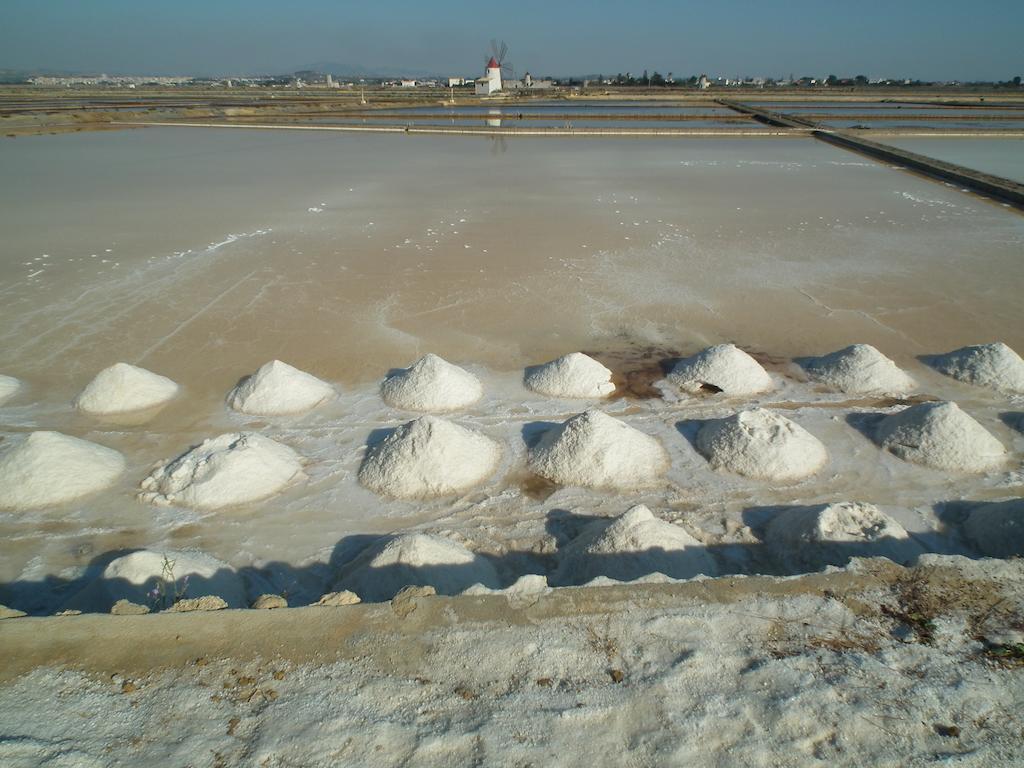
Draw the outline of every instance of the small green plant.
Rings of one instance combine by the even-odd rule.
[[[162,563],[161,574],[155,586],[148,594],[151,609],[159,610],[171,607],[180,600],[184,598],[188,588],[190,575],[185,575],[179,582],[174,573],[175,562],[164,553]]]

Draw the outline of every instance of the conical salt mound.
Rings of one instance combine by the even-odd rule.
[[[770,390],[774,387],[771,378],[761,365],[748,354],[731,344],[723,344],[710,347],[692,357],[681,360],[667,378],[670,384],[692,394],[720,392],[732,396],[752,395]]]
[[[916,388],[916,382],[892,361],[873,346],[865,344],[855,344],[824,356],[804,361],[800,364],[811,378],[841,392],[849,394],[901,394]]]
[[[458,493],[479,484],[493,473],[501,457],[501,450],[497,443],[482,435],[439,417],[424,416],[397,428],[380,443],[369,448],[358,473],[359,483],[381,495],[400,498],[426,498]]]
[[[126,465],[124,457],[117,451],[83,440],[52,431],[36,431],[0,457],[0,509],[25,510],[54,506],[99,491],[112,485],[123,472]]]
[[[773,548],[779,559],[794,566],[796,570],[817,570],[828,565],[844,566],[852,557],[886,557],[898,563],[910,562],[925,551],[899,523],[871,504],[844,502],[821,506],[789,508],[775,516],[767,526],[765,536],[766,543]]]
[[[154,409],[164,405],[174,398],[179,391],[179,386],[170,379],[142,368],[121,362],[104,369],[87,385],[74,402],[75,407],[85,413],[98,416],[129,413]]]
[[[544,364],[527,369],[524,378],[524,386],[535,392],[552,397],[569,398],[602,398],[612,393],[616,387],[611,381],[612,372],[596,360],[582,353],[574,352]]]
[[[16,378],[4,375],[0,375],[0,405],[12,397],[20,388],[21,384]]]
[[[1007,558],[1024,556],[1024,499],[1014,499],[1009,501],[984,505],[973,510],[964,524],[964,531],[981,552],[989,557]]]
[[[717,569],[706,548],[681,527],[659,519],[645,505],[636,505],[611,521],[603,520],[595,521],[565,548],[559,569],[552,583],[560,585],[583,584],[599,576],[604,576],[621,581],[631,581],[655,573],[660,573],[673,578],[686,579],[700,574],[716,575]]]
[[[463,408],[479,400],[483,392],[480,382],[474,375],[434,354],[427,354],[411,366],[387,378],[381,385],[381,395],[385,402],[394,407],[408,410],[445,412]]]
[[[600,488],[616,488],[629,489],[654,483],[667,471],[669,463],[668,455],[658,440],[598,410],[588,410],[547,431],[529,452],[528,467],[534,473],[561,485]]]
[[[499,579],[491,563],[460,544],[436,535],[413,533],[400,535],[380,544],[372,546],[344,569],[345,573],[334,588],[351,590],[365,601],[383,601],[391,598],[406,586],[433,586],[438,594],[455,595],[477,583],[492,588],[499,586]]]
[[[1006,461],[1006,451],[1003,445],[981,425],[952,402],[928,402],[916,405],[886,417],[879,423],[876,433],[877,443],[903,460],[938,469],[962,472],[982,472],[998,468]]]
[[[299,455],[288,447],[256,433],[229,433],[210,439],[160,467],[142,482],[139,500],[159,505],[172,505],[203,509],[215,509],[262,500],[305,478]]]
[[[775,412],[763,409],[754,409],[741,412],[725,419],[710,421],[702,427],[697,436],[697,448],[708,460],[712,467],[724,469],[744,476],[766,480],[794,480],[814,474],[829,460],[826,448],[818,439],[798,425]]]
[[[232,409],[242,413],[261,416],[273,416],[295,414],[305,412],[334,397],[336,392],[331,385],[309,374],[278,360],[273,360],[265,364],[235,387],[228,395],[227,402]]]
[[[964,347],[949,353],[928,359],[928,363],[938,371],[963,382],[1013,393],[1024,393],[1024,361],[1013,349],[1001,342]]]

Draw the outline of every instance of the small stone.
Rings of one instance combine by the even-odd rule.
[[[169,610],[169,612],[213,611],[225,609],[229,606],[221,597],[211,595],[192,599],[183,599],[174,604]]]
[[[431,586],[407,586],[400,591],[391,601],[391,606],[396,615],[400,618],[404,618],[416,610],[416,603],[414,602],[416,598],[427,597],[436,595],[436,589]]]
[[[2,605],[0,605],[0,619],[16,618],[23,617],[27,615],[25,612]]]
[[[331,592],[323,595],[315,605],[320,606],[342,606],[358,604],[362,601],[359,596],[353,592],[348,590],[344,590],[337,592]]]
[[[617,684],[622,682],[624,678],[624,674],[621,670],[617,669],[609,669],[609,675],[612,681]]]
[[[121,685],[121,692],[125,694],[133,693],[137,690],[137,686],[130,680],[125,680]]]
[[[252,609],[265,609],[265,610],[281,608],[288,608],[287,600],[282,596],[271,594],[262,594],[252,605]]]
[[[551,687],[553,684],[553,679],[549,677],[544,677],[536,680],[536,684],[541,687]]]
[[[82,611],[75,609],[69,609],[58,612],[54,616],[72,616],[81,615]]]
[[[136,604],[126,599],[122,599],[117,601],[109,612],[114,615],[143,615],[150,613],[150,608],[144,605]]]

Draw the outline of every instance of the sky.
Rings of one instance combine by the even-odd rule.
[[[904,77],[928,80],[1005,80],[1024,73],[1024,0],[891,0],[759,2],[755,0],[636,0],[632,2],[516,0],[512,2],[288,0],[0,0],[0,69],[63,70],[94,73],[211,75],[284,74],[321,62],[333,62],[360,72],[478,75],[493,37],[506,40],[516,73],[564,75],[653,71],[688,76],[703,72],[719,76],[837,76]]]

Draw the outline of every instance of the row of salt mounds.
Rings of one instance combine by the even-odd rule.
[[[474,584],[495,588],[499,586],[498,577],[491,563],[460,544],[439,536],[420,533],[400,535],[372,546],[344,568],[344,574],[337,583],[335,589],[349,589],[365,601],[382,601],[391,599],[406,586],[433,586],[439,594],[451,595],[458,594]]]
[[[536,474],[561,485],[597,488],[614,488],[629,489],[652,484],[667,471],[669,462],[667,453],[658,440],[598,410],[587,410],[548,430],[528,453],[528,469]]]
[[[157,469],[141,483],[140,500],[159,505],[177,505],[209,510],[257,501],[268,497],[305,478],[300,456],[289,447],[256,433],[229,433],[207,440]]]
[[[697,434],[696,447],[715,469],[723,468],[740,475],[762,480],[794,480],[814,474],[829,460],[826,448],[817,438],[787,418],[765,409],[754,409],[741,412],[727,418],[707,422]]]
[[[209,596],[220,596],[231,608],[242,608],[247,606],[244,585],[239,574],[226,563],[200,552],[139,550],[112,560],[98,577],[81,592],[70,600],[64,607],[87,611],[107,611],[119,600],[123,599],[143,606],[154,603],[154,592],[168,602],[175,597],[194,598]]]
[[[439,417],[425,416],[398,427],[379,443],[369,448],[358,472],[359,483],[384,496],[413,499],[447,495],[466,490],[480,483],[493,473],[501,457],[500,446],[487,437]]]
[[[474,375],[434,354],[427,354],[411,366],[388,377],[381,385],[381,395],[385,402],[393,407],[409,410],[445,412],[460,409],[477,401],[483,396],[482,384]]]
[[[974,509],[964,523],[964,531],[981,552],[989,557],[1007,558],[1024,555],[1024,499],[1015,499],[1007,501],[983,505]]]
[[[829,565],[843,566],[853,557],[885,557],[902,564],[910,562],[925,551],[898,522],[873,505],[864,503],[844,502],[820,506],[791,508],[781,512],[770,521],[765,532],[766,543],[774,549],[777,557],[801,570],[818,570]]]
[[[160,408],[175,398],[180,390],[179,385],[170,379],[137,366],[119,362],[99,372],[74,401],[75,407],[84,413],[96,416],[126,414]]]
[[[601,576],[621,581],[632,581],[658,572],[672,578],[687,579],[702,574],[713,576],[717,574],[717,568],[706,548],[683,528],[658,518],[645,505],[635,505],[612,521],[600,520],[594,522],[566,547],[560,566],[551,583],[562,585],[582,584]]]
[[[52,431],[38,431],[32,433],[19,444],[7,451],[0,460],[0,509],[35,509],[60,504],[99,491],[112,485],[125,470],[126,464],[124,457],[117,451],[83,440]]]
[[[982,472],[997,468],[1006,461],[1006,451],[1003,445],[981,425],[952,402],[929,402],[916,405],[885,417],[877,426],[876,437],[878,444],[903,460],[924,465],[936,469],[963,472]]]
[[[679,361],[667,378],[670,384],[692,394],[705,393],[709,391],[718,392],[731,396],[753,395],[773,389],[773,382],[763,367],[748,354],[730,343],[711,347],[691,357]]]
[[[540,394],[552,397],[571,398],[603,398],[615,391],[615,386],[611,381],[612,371],[596,360],[582,353],[574,352],[544,364],[527,368],[524,377],[524,387]]]
[[[21,384],[17,378],[4,375],[0,375],[0,405],[10,398],[20,389]]]
[[[824,356],[805,360],[799,363],[811,378],[841,392],[849,394],[901,394],[914,389],[918,384],[892,361],[873,346],[865,344],[855,344]]]
[[[1013,393],[1024,393],[1024,360],[1012,349],[1003,342],[964,347],[946,354],[926,358],[927,363],[943,374],[967,383]]]
[[[261,367],[253,374],[240,382],[227,396],[228,405],[234,410],[245,414],[261,416],[272,416],[296,414],[310,410],[335,396],[335,390],[331,385],[314,376],[278,360],[272,360]]]

